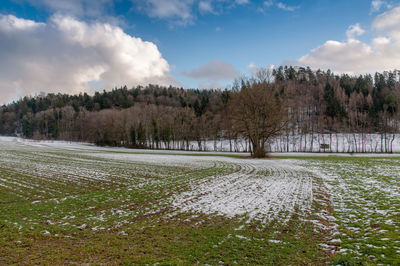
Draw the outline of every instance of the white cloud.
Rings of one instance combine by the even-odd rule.
[[[167,20],[173,25],[186,25],[194,23],[197,13],[203,14],[210,13],[217,15],[224,10],[240,5],[250,4],[250,0],[128,0],[132,3],[141,11],[150,17]],[[37,8],[43,8],[54,13],[58,13],[82,18],[85,17],[94,18],[98,20],[112,22],[116,24],[124,23],[109,14],[114,10],[114,5],[121,0],[110,0],[12,0],[19,3],[28,3]]]
[[[134,0],[132,2],[136,3],[137,7],[144,12],[151,18],[166,19],[172,20],[177,24],[182,25],[186,25],[192,23],[194,19],[194,15],[192,11],[194,3],[194,0]]]
[[[0,70],[0,100],[4,103],[17,96],[32,94],[42,91],[47,92],[56,92],[75,93],[84,90],[89,91],[93,89],[90,84],[94,83],[101,84],[103,88],[108,89],[116,86],[155,83],[167,85],[171,83],[176,83],[169,73],[169,64],[162,56],[155,44],[126,34],[121,28],[102,23],[89,23],[83,22],[69,16],[55,15],[46,23],[40,23],[15,17],[11,15],[0,15]]]
[[[196,69],[194,69],[188,72],[183,72],[182,74],[189,77],[196,79],[206,79],[212,81],[231,80],[241,75],[240,73],[231,63],[220,60],[213,60],[202,66]]]
[[[210,14],[219,15],[228,9],[247,4],[251,1],[247,0],[131,0],[137,8],[148,16],[152,18],[167,20],[169,21],[170,25],[175,26],[175,25],[184,26],[194,23],[199,15]]]
[[[11,15],[6,16],[4,15],[0,15],[0,30],[4,32],[25,31],[33,30],[37,28],[46,25],[43,23],[38,23],[32,20],[21,19]]]
[[[383,37],[378,37],[374,39],[373,38],[372,45],[372,46],[377,48],[381,47],[385,47],[385,46],[390,44],[391,40],[389,38]]]
[[[215,13],[215,12],[210,1],[200,1],[199,4],[199,9],[201,13]]]
[[[365,33],[365,30],[362,29],[359,23],[350,26],[346,32],[346,34],[349,40],[351,40],[355,39],[356,36],[360,36]]]
[[[386,1],[382,0],[373,0],[371,3],[371,11],[372,13],[381,11],[384,8],[388,8],[388,9],[392,8],[392,5]]]
[[[299,6],[290,6],[285,4],[281,2],[279,2],[276,4],[278,8],[286,11],[293,11],[299,8]]]
[[[400,6],[398,6],[378,16],[374,21],[372,25],[375,30],[379,33],[382,34],[386,34],[393,38],[400,39]]]
[[[17,0],[20,2],[27,2],[32,5],[38,7],[43,7],[53,12],[68,14],[73,14],[71,15],[82,17],[82,16],[97,17],[106,14],[113,5],[114,0],[53,0]]]
[[[259,7],[258,11],[262,12],[263,13],[269,8],[275,7],[282,10],[287,11],[291,11],[289,12],[295,11],[295,10],[300,8],[300,6],[291,6],[286,4],[282,2],[278,2],[274,0],[266,0],[268,1],[264,1],[262,7]]]
[[[376,17],[372,24],[373,27],[376,31],[377,36],[369,43],[361,42],[355,38],[364,32],[358,24],[349,27],[347,32],[348,40],[343,42],[329,40],[322,45],[312,50],[306,55],[300,58],[296,63],[305,66],[309,66],[313,68],[330,69],[336,72],[353,74],[370,73],[377,71],[400,69],[400,5]]]
[[[373,0],[371,3],[371,11],[374,12],[379,12],[381,8],[385,3],[384,1],[380,0]]]
[[[274,2],[271,0],[267,1],[264,1],[263,5],[266,7],[270,7],[273,6]]]

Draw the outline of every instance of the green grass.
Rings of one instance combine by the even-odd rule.
[[[286,265],[340,263],[399,264],[399,215],[399,194],[386,195],[384,191],[396,191],[391,186],[399,186],[399,176],[396,171],[399,165],[399,159],[393,158],[326,157],[306,158],[296,158],[296,162],[325,173],[332,173],[340,178],[327,178],[314,176],[312,211],[307,218],[294,214],[286,224],[277,219],[264,224],[256,221],[245,223],[243,217],[228,218],[218,215],[208,215],[200,213],[178,212],[171,208],[171,196],[188,190],[193,182],[205,182],[237,171],[237,165],[229,161],[216,161],[201,168],[193,168],[185,165],[173,166],[92,157],[87,150],[75,151],[0,143],[0,191],[0,264],[56,264],[73,263],[114,264],[153,264],[158,262],[164,264],[263,264]],[[336,218],[337,230],[324,229],[311,222],[317,220],[328,229],[332,223],[320,216],[322,212]],[[334,254],[324,248],[324,244],[329,244],[332,249],[346,249],[349,251]],[[376,190],[373,185],[364,187],[362,182],[374,179]],[[332,238],[341,239],[341,243],[329,243]],[[187,156],[206,156],[206,154],[187,154]],[[373,207],[375,212],[366,212]],[[375,211],[388,211],[383,214]],[[330,197],[335,201],[332,206]],[[343,197],[343,189],[347,190]]]
[[[217,264],[221,262],[225,264],[263,264],[268,263],[285,265],[290,264],[313,264],[325,262],[326,256],[314,243],[318,242],[310,224],[302,225],[301,228],[273,226],[262,230],[258,230],[250,226],[238,231],[233,230],[239,225],[237,222],[219,217],[200,217],[189,222],[184,222],[184,217],[180,219],[166,220],[159,217],[150,217],[152,218],[140,219],[130,225],[115,230],[105,231],[100,233],[87,230],[76,232],[69,232],[72,238],[66,238],[61,235],[57,236],[46,236],[39,233],[20,234],[13,228],[8,230],[8,236],[2,246],[0,262],[9,263],[18,263],[24,261],[30,263],[64,263],[68,262],[91,263],[153,263],[157,262],[191,264],[199,263]],[[276,229],[282,231],[278,237],[286,244],[276,244],[266,241]],[[122,228],[125,234],[118,234]],[[242,236],[247,238],[239,238],[238,235]]]
[[[334,216],[339,220],[335,223],[338,225],[336,238],[340,239],[339,252],[332,258],[332,262],[351,265],[355,263],[400,265],[400,158],[392,157],[383,158],[379,157],[322,157],[320,158],[302,158],[309,168],[316,168],[327,176],[324,181],[329,185],[334,204]]]

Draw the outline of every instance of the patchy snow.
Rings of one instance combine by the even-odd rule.
[[[330,251],[334,248],[340,252],[362,255],[365,248],[381,251],[390,249],[399,254],[399,241],[395,239],[398,235],[400,208],[400,165],[397,158],[389,157],[400,155],[376,154],[290,153],[274,153],[275,157],[292,155],[300,157],[337,156],[334,160],[317,158],[259,160],[218,156],[214,153],[170,151],[138,150],[98,147],[85,143],[77,143],[23,140],[18,138],[0,137],[0,164],[4,173],[0,178],[0,191],[10,199],[22,200],[35,206],[46,205],[55,209],[77,202],[85,209],[72,209],[55,218],[52,213],[41,213],[22,221],[26,228],[37,228],[44,223],[49,227],[58,226],[84,230],[109,230],[134,222],[136,217],[145,215],[149,216],[166,211],[164,217],[178,217],[184,212],[195,220],[203,214],[237,218],[244,223],[256,221],[266,225],[273,220],[285,224],[295,215],[330,233],[330,241],[320,246]],[[137,192],[147,192],[140,207],[135,207]],[[107,191],[104,196],[96,196],[86,197],[86,191]],[[283,244],[279,240],[269,239],[270,243]],[[315,202],[322,210],[312,209]],[[245,236],[235,235],[240,239],[246,240]],[[333,213],[326,210],[333,205]],[[370,157],[364,161],[359,157]]]
[[[338,161],[324,160],[308,160],[302,164],[321,177],[330,192],[332,202],[335,212],[335,220],[331,220],[336,226],[335,237],[341,237],[330,240],[332,244],[339,244],[342,246],[339,252],[353,253],[358,255],[363,254],[358,250],[366,248],[374,249],[379,253],[383,249],[391,248],[398,251],[394,244],[399,235],[400,199],[400,165],[398,159],[381,158],[377,157],[366,161],[362,160],[347,160],[343,159]]]
[[[195,183],[191,184],[191,189],[175,196],[172,205],[176,208],[183,212],[199,212],[210,214],[224,215],[228,217],[243,216],[249,221],[255,219],[264,222],[264,223],[279,218],[287,222],[294,213],[305,215],[310,211],[313,198],[312,186],[313,182],[312,178],[304,167],[296,166],[295,162],[291,160],[252,160],[246,161],[235,159],[224,158],[223,160],[235,163],[238,167],[236,171],[228,175],[214,177],[204,182]],[[215,158],[212,160],[219,160]]]
[[[269,239],[268,242],[276,244],[280,244],[285,243],[283,241],[279,240]]]
[[[169,195],[164,201],[172,206],[176,213],[187,212],[223,215],[229,217],[239,216],[248,221],[257,220],[265,223],[277,218],[287,222],[294,213],[306,216],[310,212],[313,199],[313,177],[310,171],[293,160],[251,160],[218,156],[188,156],[184,153],[176,155],[146,153],[132,153],[116,148],[101,148],[81,143],[75,143],[23,140],[14,138],[12,141],[0,142],[3,147],[0,160],[11,169],[18,172],[15,176],[0,179],[0,184],[16,188],[15,193],[27,198],[34,198],[33,202],[63,202],[68,198],[72,199],[73,194],[68,195],[64,189],[73,184],[83,189],[104,188],[110,186],[117,190],[121,187],[132,189],[138,189],[145,186],[161,187],[172,186],[178,188],[182,191]],[[110,210],[106,215],[119,216],[128,216],[134,214],[120,210]],[[199,173],[212,171],[205,176],[197,176],[192,174],[195,170]],[[88,217],[92,219],[105,219],[104,213],[96,217]],[[25,153],[14,153],[15,148]],[[33,172],[35,178],[33,183],[31,176]]]

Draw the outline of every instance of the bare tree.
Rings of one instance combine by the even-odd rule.
[[[262,158],[266,156],[266,145],[267,141],[281,132],[285,125],[286,110],[286,106],[284,102],[284,98],[277,85],[269,82],[264,79],[253,78],[249,79],[242,78],[236,85],[240,84],[240,87],[236,87],[230,103],[230,112],[233,123],[233,129],[238,133],[249,139],[252,145],[252,157]]]

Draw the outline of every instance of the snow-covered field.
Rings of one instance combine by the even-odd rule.
[[[256,219],[266,223],[274,219],[278,219],[286,223],[291,217],[295,213],[305,216],[310,212],[313,199],[313,179],[304,167],[297,166],[295,162],[291,160],[284,161],[280,160],[248,160],[248,162],[241,160],[224,158],[225,162],[234,165],[236,169],[233,173],[208,179],[208,180],[192,184],[191,189],[180,194],[174,196],[173,206],[181,211],[202,212],[208,214],[219,214],[231,217],[239,216],[249,220]]]
[[[44,234],[58,234],[70,230],[112,230],[133,223],[140,217],[150,217],[162,214],[163,219],[178,219],[183,215],[189,219],[205,215],[209,217],[224,217],[237,220],[245,226],[255,223],[267,228],[271,223],[288,224],[294,219],[312,223],[316,229],[325,232],[327,238],[319,245],[328,251],[357,256],[368,256],[373,260],[389,262],[383,259],[400,255],[400,157],[327,156],[307,158],[308,153],[297,159],[277,159],[257,160],[238,157],[226,157],[224,153],[195,153],[133,150],[117,148],[102,148],[83,143],[51,142],[40,142],[0,137],[0,207],[13,202],[21,202],[26,210],[21,214],[0,212],[0,220],[13,224],[22,230],[39,230]],[[39,211],[29,213],[38,206]]]

